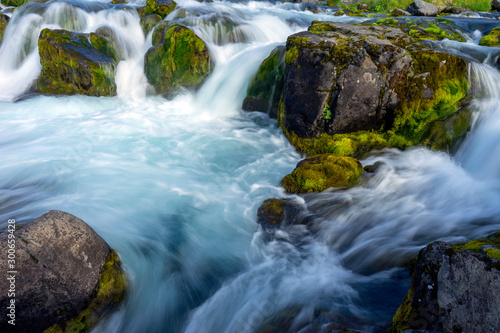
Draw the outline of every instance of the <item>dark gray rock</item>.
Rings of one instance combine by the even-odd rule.
[[[417,16],[436,16],[440,13],[439,12],[438,8],[434,5],[430,3],[420,0],[415,0],[413,3],[408,6],[407,11],[411,13],[412,15]]]
[[[257,216],[257,222],[266,230],[272,230],[286,225],[290,225],[298,223],[298,217],[301,210],[297,204],[288,199],[266,199],[258,209]]]
[[[252,79],[247,90],[247,95],[243,102],[242,110],[251,111],[259,111],[268,113],[272,118],[276,118],[278,110],[283,84],[285,61],[285,46],[277,46],[271,53],[262,63],[254,77]]]
[[[406,16],[411,16],[413,15],[409,12],[398,8],[399,9],[394,9],[391,14],[391,15],[395,17]]]
[[[416,264],[410,288],[401,306],[393,319],[393,330],[398,333],[407,330],[423,330],[439,332],[463,332],[492,333],[497,332],[500,325],[500,271],[500,261],[489,256],[460,248],[444,242],[435,242],[420,251]]]
[[[72,215],[61,211],[50,211],[14,232],[15,238],[9,237],[8,231],[0,235],[0,245],[2,249],[7,249],[7,243],[15,241],[16,255],[14,269],[9,269],[17,271],[15,275],[15,303],[16,309],[15,318],[16,327],[18,332],[41,332],[55,324],[60,324],[76,316],[83,310],[88,307],[95,295],[104,266],[112,252],[104,240],[88,225],[83,221]],[[10,281],[4,278],[0,282],[0,288],[3,292],[0,296],[0,305],[3,310],[7,307],[11,299],[5,291],[9,290]],[[0,323],[0,332],[11,332],[14,327],[6,323],[4,315]],[[5,273],[7,265],[7,256],[0,256],[0,265]],[[112,306],[104,302],[103,306]]]
[[[491,9],[494,11],[500,11],[500,1],[498,0],[493,0],[491,5]]]
[[[454,14],[456,15],[461,14],[467,11],[467,9],[462,7],[447,7],[442,11],[443,13]]]

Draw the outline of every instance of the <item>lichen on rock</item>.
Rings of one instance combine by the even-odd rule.
[[[500,47],[500,26],[496,28],[492,29],[489,33],[482,37],[480,41],[479,40],[479,45],[483,46],[494,47]]]

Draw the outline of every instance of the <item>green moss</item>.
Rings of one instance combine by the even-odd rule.
[[[165,34],[169,27],[172,23],[169,21],[162,21],[155,25],[152,35],[152,45],[155,46],[159,44],[164,43],[163,42],[165,38]]]
[[[78,333],[89,332],[102,318],[108,314],[110,310],[120,303],[123,300],[126,288],[126,278],[121,269],[120,259],[115,251],[112,251],[107,257],[101,272],[101,276],[97,284],[95,294],[90,305],[77,316],[67,321],[63,324],[56,324],[43,332],[45,333]]]
[[[413,309],[412,304],[415,292],[411,286],[403,301],[393,318],[392,325],[390,332],[396,332],[398,333],[410,329],[408,321]]]
[[[399,24],[399,21],[391,17],[387,18],[385,18],[377,20],[372,24],[378,25],[389,26],[395,26]]]
[[[156,14],[149,14],[151,15],[146,15],[141,17],[140,19],[140,23],[144,33],[147,36],[150,31],[154,28],[156,24],[162,21],[162,17],[160,15]]]
[[[500,47],[500,26],[496,28],[492,29],[488,34],[482,37],[479,43],[479,45],[491,47]]]
[[[118,51],[112,41],[106,37],[96,33],[90,33],[90,42],[94,48],[95,48],[99,51],[109,56],[116,62],[120,61],[121,60],[121,56],[120,56]]]
[[[0,13],[0,44],[2,43],[5,30],[10,19],[7,15],[3,14]]]
[[[200,86],[210,71],[212,63],[208,49],[202,39],[197,36],[189,28],[179,25],[172,25],[167,30],[164,37],[164,42],[148,50],[145,59],[145,73],[149,81],[155,88],[156,92],[162,94],[168,98],[172,97],[181,87],[192,88],[194,89]]]
[[[25,3],[29,2],[31,0],[2,0],[2,4],[5,6],[9,6],[18,7],[24,4]]]
[[[160,16],[162,20],[163,19],[174,10],[175,10],[177,3],[173,0],[147,0],[146,5],[143,10],[141,10],[140,14],[141,16],[145,15],[156,14]]]
[[[278,199],[266,199],[258,209],[258,215],[261,219],[265,220],[265,224],[268,226],[277,226],[281,224],[284,219],[285,215],[285,207],[288,203],[284,200]]]
[[[288,64],[292,64],[298,57],[299,52],[297,47],[293,47],[289,49],[288,49],[285,54],[285,62]]]
[[[500,260],[500,231],[488,237],[483,239],[478,239],[472,240],[468,242],[454,244],[457,246],[469,250],[476,252],[485,254],[493,258]]]
[[[364,14],[356,10],[350,9],[341,9],[334,13],[335,16],[343,16],[343,15],[359,17],[366,17],[366,14]]]
[[[290,174],[283,178],[283,185],[286,190],[291,193],[296,193],[319,192],[331,187],[355,186],[359,178],[364,171],[360,162],[354,158],[348,157],[344,157],[331,154],[323,154],[308,158],[300,162],[295,170]]]

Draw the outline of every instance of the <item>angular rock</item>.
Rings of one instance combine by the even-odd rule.
[[[441,332],[464,332],[491,333],[496,332],[500,326],[500,292],[500,261],[484,254],[474,252],[443,242],[435,242],[420,251],[409,290],[401,306],[394,317],[392,331],[399,332],[410,330]]]
[[[479,45],[493,47],[499,47],[500,45],[500,28],[496,28],[492,29],[487,35],[483,36],[479,42]]]
[[[96,30],[96,32],[90,34],[89,38],[90,42],[94,48],[110,57],[117,63],[122,59],[123,55],[121,51],[117,37],[111,27],[105,26],[107,27],[101,27]]]
[[[438,8],[434,5],[430,3],[420,0],[415,0],[413,3],[408,6],[407,11],[411,13],[412,15],[417,16],[436,16],[440,13],[439,12]]]
[[[201,85],[211,70],[212,66],[211,56],[203,40],[187,27],[176,24],[169,27],[165,34],[163,42],[149,49],[146,54],[145,59],[145,73],[150,83],[154,86],[156,93],[164,95],[167,98],[172,98],[181,88],[196,89]]]
[[[265,229],[275,229],[285,225],[290,225],[294,224],[298,222],[297,218],[301,210],[299,206],[288,199],[266,199],[261,205],[258,209],[257,216],[257,222]]]
[[[38,42],[40,59],[42,70],[38,83],[40,91],[45,94],[80,94],[94,96],[109,96],[116,95],[116,85],[114,80],[115,62],[111,56],[99,51],[89,42],[87,34],[73,32],[62,30],[58,30],[42,29]]]
[[[391,16],[397,17],[404,16],[411,16],[413,15],[409,12],[398,8],[399,9],[394,9],[391,14]]]
[[[7,232],[0,235],[0,246],[7,250],[7,244],[15,244],[15,264],[11,270],[15,270],[15,308],[16,328],[22,328],[21,332],[41,332],[50,327],[55,331],[60,327],[76,331],[77,327],[90,329],[115,306],[123,299],[126,282],[125,277],[120,267],[120,261],[115,252],[111,250],[103,239],[97,235],[89,225],[72,215],[61,211],[50,211],[13,233]],[[11,302],[11,297],[2,292],[0,296],[0,305],[4,310]],[[0,322],[0,332],[10,332],[13,327],[3,319]],[[10,281],[4,278],[0,282],[1,291],[9,290]],[[0,267],[7,267],[7,257],[3,255],[0,259]]]
[[[290,142],[301,151],[309,154],[332,153],[345,155],[344,151],[351,155],[359,149],[348,148],[356,142],[357,147],[384,145],[402,148],[421,143],[432,122],[454,113],[466,95],[469,87],[467,80],[467,62],[456,56],[427,49],[400,29],[393,26],[387,27],[379,25],[362,26],[330,22],[314,22],[308,30],[288,37],[287,44],[283,100],[278,111],[278,123],[283,129]],[[394,18],[383,19],[397,22]]]
[[[242,110],[251,111],[260,111],[268,113],[271,117],[276,119],[283,85],[285,61],[285,46],[277,46],[271,53],[262,63],[254,77],[252,79],[247,90],[247,95],[243,102]]]
[[[298,163],[296,168],[288,175],[283,178],[282,182],[285,189],[290,193],[297,193],[320,192],[332,187],[354,186],[357,182],[359,178],[364,171],[362,164],[356,159],[349,157],[344,157],[331,154],[323,154],[304,159]]]
[[[154,28],[156,24],[163,20],[162,19],[160,15],[156,14],[149,14],[151,15],[146,15],[141,17],[140,19],[140,23],[144,33],[146,35]]]
[[[5,30],[10,19],[10,17],[4,14],[0,13],[0,46],[2,42]]]

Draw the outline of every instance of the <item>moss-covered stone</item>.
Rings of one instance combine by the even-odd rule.
[[[484,239],[478,239],[472,240],[468,242],[460,243],[455,244],[455,246],[476,252],[485,254],[495,259],[500,260],[500,232],[497,232]]]
[[[457,111],[457,112],[449,116],[444,119],[435,121],[431,126],[428,133],[422,143],[424,145],[434,150],[450,151],[454,151],[457,144],[459,142],[465,137],[470,128],[472,120],[472,111],[467,109]]]
[[[169,27],[165,34],[163,43],[157,45],[149,49],[145,57],[145,73],[150,83],[154,86],[156,93],[161,94],[168,98],[173,97],[181,87],[192,89],[198,88],[210,72],[212,67],[211,57],[204,41],[188,28],[177,24]]]
[[[283,85],[285,53],[285,46],[277,46],[271,53],[261,64],[256,74],[252,79],[247,90],[247,95],[243,103],[243,109],[249,111],[261,111],[269,113],[271,117],[276,118],[280,100],[281,93]]]
[[[307,158],[300,162],[292,173],[284,177],[282,182],[284,187],[288,192],[293,193],[321,192],[331,187],[335,187],[354,186],[357,182],[359,178],[364,171],[363,167],[359,161],[350,157],[344,157],[331,154],[323,154]]]
[[[102,270],[100,278],[96,287],[95,295],[90,305],[81,312],[78,316],[60,324],[56,324],[43,332],[46,333],[58,333],[62,332],[69,333],[79,333],[90,332],[103,317],[104,317],[123,300],[127,285],[126,278],[121,268],[120,260],[116,252],[112,251],[108,256]]]
[[[163,19],[175,9],[177,4],[174,0],[147,0],[146,6],[142,7],[138,10],[140,16],[148,15],[153,14],[157,14]]]
[[[402,149],[419,144],[435,149],[446,149],[466,131],[471,118],[460,116],[453,117],[453,121],[447,122],[443,120],[456,112],[466,102],[469,85],[467,78],[467,62],[461,58],[449,54],[428,49],[399,29],[399,20],[389,17],[370,27],[361,27],[339,23],[325,22],[314,22],[307,32],[290,36],[287,42],[285,85],[282,101],[278,109],[278,123],[291,143],[302,152],[311,155],[325,153],[361,157],[372,148],[395,147]],[[447,130],[438,133],[439,125],[436,121],[440,121]],[[396,28],[382,27],[378,25],[392,26]]]
[[[42,29],[38,42],[40,59],[42,70],[38,83],[40,91],[45,94],[79,94],[95,96],[110,96],[116,94],[116,86],[114,79],[115,62],[111,56],[97,50],[90,42],[87,34],[71,32],[63,30],[58,30]]]
[[[492,29],[487,35],[486,35],[482,37],[479,43],[479,45],[491,47],[500,47],[500,27]]]
[[[2,0],[2,4],[6,6],[9,6],[18,7],[32,0]]]
[[[367,15],[360,12],[360,11],[348,9],[340,9],[333,14],[336,16],[344,16],[344,15],[348,16],[363,17],[367,17]]]
[[[2,44],[3,40],[4,33],[8,23],[10,19],[7,15],[0,13],[0,45]]]
[[[161,21],[154,27],[152,35],[152,45],[155,46],[164,42],[166,32],[171,24],[172,26],[172,22],[168,21]]]
[[[156,14],[149,14],[151,15],[146,15],[141,17],[140,19],[140,23],[144,33],[146,36],[156,25],[156,24],[162,21],[162,17],[160,15]]]

